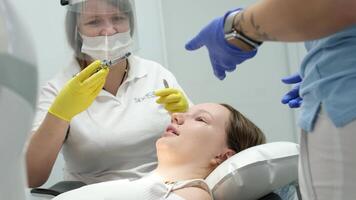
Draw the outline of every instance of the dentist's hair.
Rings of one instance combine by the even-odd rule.
[[[226,128],[227,140],[227,144],[229,148],[233,150],[237,153],[251,147],[262,144],[266,143],[266,139],[263,133],[254,123],[244,116],[241,113],[231,106],[226,104],[221,103],[221,105],[228,109],[230,113],[229,121]]]
[[[85,59],[86,55],[81,52],[82,42],[81,36],[79,35],[79,31],[77,30],[78,20],[80,13],[73,11],[76,10],[80,10],[80,3],[76,4],[78,5],[71,5],[75,8],[69,9],[67,11],[65,21],[65,29],[68,43],[74,51],[76,59],[77,59],[82,69],[83,69],[90,63],[86,63]],[[107,3],[116,7],[121,11],[126,11],[128,12],[123,12],[128,16],[129,20],[130,28],[130,33],[132,37],[135,29],[134,24],[135,24],[134,13],[130,0],[107,0],[103,1],[101,0],[97,2],[107,2]]]

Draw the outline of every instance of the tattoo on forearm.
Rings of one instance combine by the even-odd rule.
[[[250,22],[252,26],[256,31],[255,33],[256,35],[264,40],[275,41],[277,41],[277,38],[274,37],[265,32],[264,33],[261,29],[261,26],[256,23],[255,20],[254,15],[252,12],[251,15]]]
[[[240,32],[247,34],[247,31],[244,30],[242,26],[242,22],[243,24],[245,20],[244,19],[244,11],[241,11],[241,12],[237,14],[234,20],[235,22],[235,29]]]
[[[251,13],[251,18],[250,16],[249,20],[246,20],[244,11],[241,11],[236,17],[235,22],[235,26],[238,31],[240,31],[246,35],[255,36],[257,40],[263,41],[267,40],[268,41],[278,41],[278,39],[270,35],[262,30],[260,25],[257,24],[254,17],[253,13]],[[252,27],[251,30],[252,31],[247,31],[244,27],[248,26],[247,25]]]

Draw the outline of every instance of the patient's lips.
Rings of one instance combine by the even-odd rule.
[[[166,129],[165,133],[163,134],[164,138],[166,136],[179,136],[179,132],[178,131],[173,125],[169,125]]]

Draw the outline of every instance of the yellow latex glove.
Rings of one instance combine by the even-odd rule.
[[[101,61],[97,60],[92,63],[66,83],[62,89],[57,96],[49,109],[49,113],[50,113],[64,120],[69,121],[76,115],[81,112],[87,109],[92,103],[102,89],[109,71],[108,67],[100,69],[101,65]]]
[[[188,102],[186,98],[182,92],[180,90],[172,88],[167,88],[163,89],[155,91],[155,95],[159,97],[156,101],[158,104],[162,104],[166,110],[170,112],[170,113],[181,112],[185,112],[188,110],[189,106]]]

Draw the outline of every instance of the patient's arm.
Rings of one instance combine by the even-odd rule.
[[[182,188],[175,191],[174,192],[174,193],[187,200],[210,200],[212,199],[209,193],[206,191],[200,188],[196,187],[185,187],[187,188]]]

